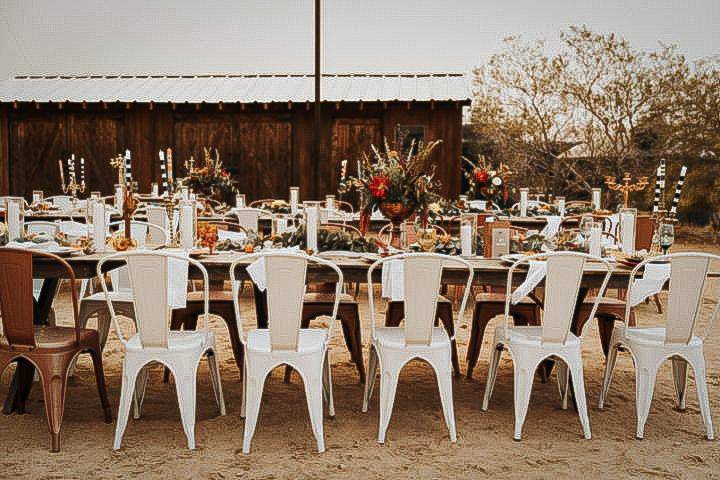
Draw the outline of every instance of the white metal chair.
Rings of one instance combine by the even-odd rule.
[[[259,232],[259,220],[261,216],[267,213],[266,211],[256,208],[240,208],[232,211],[235,215],[241,227],[248,231]]]
[[[368,285],[369,307],[371,318],[371,342],[362,411],[366,412],[373,392],[378,366],[380,370],[380,414],[378,442],[384,443],[393,407],[399,374],[404,365],[415,358],[425,360],[435,371],[445,420],[452,442],[457,441],[452,390],[451,338],[443,327],[434,327],[443,267],[453,266],[466,269],[468,274],[458,318],[462,319],[471,288],[474,271],[471,264],[462,258],[430,253],[408,253],[380,259],[371,265],[368,271]],[[376,268],[388,261],[403,261],[404,303],[404,325],[399,327],[375,327],[375,316],[372,274]]]
[[[111,323],[111,314],[107,306],[106,296],[102,291],[80,298],[79,323],[85,329],[90,318],[96,317],[101,349],[105,346]],[[112,290],[108,292],[116,313],[136,321],[133,295],[127,267],[123,266],[108,272],[111,280]],[[165,230],[155,225],[133,221],[131,225],[131,236],[138,241],[138,248],[146,247],[145,240],[146,236],[150,239],[148,232],[155,232],[158,239],[157,246],[166,244]],[[110,225],[117,225],[118,222]]]
[[[41,233],[46,234],[52,236],[56,235],[59,231],[59,226],[57,223],[49,221],[34,221],[30,222],[25,222],[25,228],[28,233]]]
[[[328,356],[328,346],[337,314],[343,282],[342,272],[334,263],[317,257],[309,257],[303,254],[286,252],[268,252],[241,256],[230,266],[230,273],[234,292],[233,297],[240,338],[245,351],[243,382],[243,398],[241,416],[245,418],[243,453],[249,453],[250,445],[256,427],[265,379],[273,369],[284,364],[293,367],[303,380],[311,423],[319,452],[325,451],[323,425],[323,401],[328,402],[328,412],[331,417],[335,416],[332,389],[331,368]],[[317,263],[333,270],[337,276],[333,309],[327,328],[301,328],[301,316],[306,283],[306,271],[308,262]],[[242,325],[238,295],[239,291],[236,268],[246,268],[245,261],[260,258],[264,263],[264,269],[267,299],[268,329],[252,329],[245,335]]]
[[[148,377],[146,366],[152,362],[159,362],[166,366],[174,375],[183,427],[187,438],[188,448],[195,449],[196,378],[199,362],[204,356],[208,357],[210,375],[215,396],[221,415],[225,415],[225,407],[220,378],[214,334],[208,328],[209,279],[207,271],[198,261],[167,252],[149,251],[134,251],[114,254],[101,259],[97,266],[97,272],[118,337],[122,343],[125,354],[120,402],[113,448],[119,450],[133,401],[135,408],[135,419],[140,417]],[[169,324],[171,311],[169,292],[169,264],[173,259],[188,262],[202,272],[204,287],[204,304],[203,327],[195,331],[170,331]],[[123,335],[103,273],[103,264],[113,260],[125,260],[129,274],[136,317],[137,333],[128,338]]]
[[[494,338],[486,387],[483,400],[482,409],[486,412],[491,397],[502,352],[506,348],[510,351],[514,366],[514,410],[515,416],[514,439],[520,440],[530,398],[535,371],[542,361],[551,357],[559,358],[557,375],[563,410],[567,409],[569,377],[571,376],[577,407],[585,438],[590,439],[591,435],[585,394],[581,350],[583,332],[577,337],[570,330],[586,261],[592,259],[605,268],[604,279],[593,304],[588,319],[592,319],[603,295],[612,272],[610,264],[604,259],[577,252],[555,252],[523,257],[509,268],[506,290],[505,323],[496,329]],[[510,326],[510,305],[512,294],[512,276],[519,266],[540,258],[546,258],[545,290],[542,326]]]
[[[695,334],[696,324],[701,312],[708,273],[711,261],[720,259],[718,255],[688,252],[665,255],[646,260],[635,267],[631,273],[629,282],[631,294],[636,274],[650,263],[669,262],[671,271],[667,305],[664,326],[629,326],[631,304],[627,302],[624,324],[614,326],[598,408],[603,408],[611,381],[619,347],[624,347],[631,353],[636,372],[636,390],[637,438],[642,439],[652,399],[658,369],[669,358],[672,362],[674,381],[679,410],[685,409],[688,364],[693,368],[699,404],[708,439],[712,440],[714,436],[708,395],[704,353],[704,343],[720,310],[719,298],[713,298],[715,304],[706,329],[700,336]]]
[[[54,206],[63,211],[68,211],[73,209],[72,196],[66,195],[58,195],[54,196],[46,197],[45,201],[53,204]]]

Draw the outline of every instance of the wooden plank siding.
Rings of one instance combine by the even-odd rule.
[[[442,144],[433,159],[445,194],[453,197],[459,193],[461,178],[461,134],[462,106],[455,102],[342,102],[323,104],[323,121],[321,127],[322,148],[318,156],[313,150],[313,104],[204,104],[199,106],[184,104],[98,104],[39,104],[0,104],[0,193],[30,197],[33,189],[42,189],[49,195],[61,192],[57,162],[72,153],[85,158],[89,190],[99,190],[108,195],[117,178],[107,165],[111,157],[129,148],[133,156],[133,174],[143,191],[149,191],[150,183],[159,181],[158,150],[173,147],[176,175],[185,175],[184,163],[192,154],[198,162],[202,160],[202,146],[217,147],[224,164],[239,182],[239,188],[251,199],[274,197],[287,198],[289,186],[300,185],[302,199],[320,199],[337,188],[340,160],[348,159],[349,173],[354,174],[359,156],[372,143],[379,144],[384,137],[394,139],[398,125],[423,126],[426,140],[443,139]]]

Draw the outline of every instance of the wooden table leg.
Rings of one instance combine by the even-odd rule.
[[[14,412],[21,414],[25,412],[25,405],[32,387],[35,371],[34,366],[29,362],[21,358],[17,362],[17,366],[2,410],[4,414],[10,414]],[[48,322],[48,317],[59,286],[59,279],[55,278],[50,278],[44,280],[40,294],[36,302],[34,300],[33,321],[35,325],[46,325]]]

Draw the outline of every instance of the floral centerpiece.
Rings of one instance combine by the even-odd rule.
[[[470,166],[471,170],[465,170],[464,174],[469,187],[466,193],[469,197],[474,197],[479,200],[485,200],[495,202],[501,206],[507,205],[510,193],[509,180],[512,175],[512,173],[507,165],[500,163],[499,168],[493,168],[483,155],[479,155],[477,164],[462,156],[464,162]]]
[[[419,215],[423,224],[427,223],[429,205],[436,200],[438,183],[434,178],[434,166],[429,165],[431,154],[441,141],[425,143],[413,141],[407,151],[403,152],[401,148],[391,148],[386,139],[383,152],[371,145],[372,155],[364,154],[359,164],[358,177],[349,177],[340,183],[340,194],[354,190],[359,193],[361,207],[360,230],[366,233],[372,211],[377,208],[392,222],[394,232],[403,221],[415,214]],[[393,235],[393,244],[399,235]]]
[[[193,157],[184,163],[187,170],[187,176],[179,180],[179,184],[207,197],[219,201],[225,201],[235,194],[237,189],[235,180],[231,177],[230,173],[224,168],[217,149],[214,149],[215,154],[215,158],[211,157],[210,149],[204,147],[204,159],[201,165],[196,165]]]

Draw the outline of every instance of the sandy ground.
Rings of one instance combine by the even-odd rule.
[[[620,355],[606,408],[602,412],[596,408],[604,364],[596,328],[591,329],[583,344],[586,388],[593,439],[584,441],[576,412],[561,410],[555,376],[546,384],[535,382],[522,442],[513,441],[513,374],[509,354],[503,358],[489,412],[480,411],[489,354],[488,335],[473,380],[460,379],[453,384],[459,441],[451,445],[443,420],[434,375],[426,363],[414,362],[403,371],[386,444],[377,444],[378,412],[377,393],[367,414],[361,412],[362,390],[338,328],[332,346],[336,419],[325,419],[326,452],[318,455],[310,427],[302,385],[297,375],[289,385],[282,382],[283,369],[277,369],[267,381],[260,418],[249,456],[241,453],[243,422],[239,415],[242,388],[223,322],[215,317],[211,323],[220,340],[221,371],[228,416],[218,417],[205,361],[199,371],[196,437],[198,448],[194,451],[187,450],[173,384],[162,384],[162,368],[153,368],[143,419],[129,422],[121,451],[111,450],[115,424],[104,424],[89,357],[81,360],[70,386],[65,411],[62,452],[52,455],[40,388],[34,388],[29,401],[29,415],[0,416],[0,478],[234,478],[478,478],[492,475],[513,478],[641,477],[686,478],[720,477],[720,441],[707,442],[691,376],[687,411],[676,412],[670,365],[661,368],[644,441],[635,440],[634,369],[628,353]],[[103,356],[112,409],[116,414],[121,382],[122,352],[113,332]],[[716,331],[706,345],[711,406],[717,422],[720,417],[720,336]],[[469,314],[458,327],[458,344],[463,368],[469,333]],[[67,291],[59,299],[59,323],[70,324]],[[641,322],[647,324],[659,318],[652,305],[641,307]],[[6,397],[12,367],[1,376],[0,396]],[[244,310],[246,327],[254,322],[247,297]],[[363,325],[364,342],[367,347],[369,323]],[[709,309],[706,305],[701,326],[706,325]],[[361,314],[367,319],[364,294]]]

